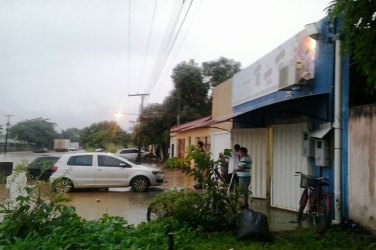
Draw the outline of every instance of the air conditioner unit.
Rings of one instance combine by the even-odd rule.
[[[297,87],[301,84],[302,80],[308,80],[310,77],[309,73],[304,72],[304,67],[303,62],[299,61],[296,61],[295,64],[290,64],[280,68],[279,73],[279,89],[282,90],[291,90],[295,87]]]

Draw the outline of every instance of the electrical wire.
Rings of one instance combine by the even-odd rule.
[[[129,11],[128,18],[128,46],[127,51],[128,49],[128,54],[127,63],[128,61],[127,68],[127,81],[128,84],[129,86],[131,77],[130,79],[131,66],[130,68],[131,61],[131,57],[130,53],[131,49],[131,0],[128,0],[128,7],[129,5],[128,13]]]
[[[154,66],[153,71],[150,78],[149,83],[146,89],[147,90],[152,90],[155,86],[154,82],[156,81],[160,71],[163,69],[170,51],[171,49],[171,43],[172,43],[175,31],[178,25],[178,22],[182,14],[182,12],[184,8],[185,1],[183,1],[178,11],[177,16],[171,16],[170,20],[169,25],[172,25],[171,29],[172,30],[165,33],[165,36],[158,55],[157,60]]]
[[[155,23],[155,19],[156,13],[157,8],[158,0],[156,0],[154,5],[152,18],[152,22],[150,26],[148,37],[147,47],[145,53],[144,59],[143,61],[141,74],[139,84],[139,86],[142,86],[143,81],[144,77],[144,72],[147,64],[147,60],[150,48],[151,41],[153,28]]]
[[[184,42],[195,19],[196,19],[200,9],[203,3],[203,0],[201,0],[201,1],[193,16],[192,20],[188,26],[187,30],[180,43],[180,44],[176,50],[176,52],[174,58],[176,58]],[[190,9],[192,5],[193,1],[194,0],[192,0],[189,6],[182,22],[179,28],[178,32],[175,37],[173,45],[174,45],[177,39],[183,25]],[[160,78],[162,71],[160,71],[158,76],[154,83],[154,84],[150,93],[151,94],[154,89],[156,84],[157,84],[159,78]],[[171,52],[173,48],[172,46],[171,49],[168,53],[168,57]]]
[[[127,79],[124,85],[124,92],[127,92],[127,88],[130,84],[130,58],[131,40],[131,0],[128,0],[128,29],[127,36],[128,34],[127,49],[127,60],[126,75],[126,79]],[[121,101],[119,106],[119,110],[121,110],[123,105],[123,98],[121,98]],[[123,96],[123,95],[124,94],[120,95]]]
[[[201,0],[201,1],[193,16],[192,20],[188,26],[187,31],[186,30],[185,34],[181,40],[180,44],[177,47],[176,52],[174,58],[175,60],[177,57],[177,56],[181,50],[182,45],[183,45],[188,34],[192,26],[196,19],[201,8],[204,1],[205,0]]]

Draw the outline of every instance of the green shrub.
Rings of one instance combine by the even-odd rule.
[[[6,200],[0,203],[4,217],[3,221],[0,224],[0,249],[63,249],[95,249],[124,249],[115,247],[118,245],[124,245],[126,239],[126,232],[134,229],[133,225],[128,225],[126,220],[121,217],[111,217],[105,214],[99,221],[87,221],[78,216],[74,208],[67,205],[68,199],[62,194],[54,194],[49,183],[38,181],[33,187],[26,187],[26,195],[17,197],[15,206],[10,208]]]
[[[224,207],[220,207],[216,205],[217,202],[213,200],[212,196],[208,193],[197,193],[189,190],[187,191],[171,191],[165,192],[155,197],[150,203],[147,216],[149,221],[153,215],[159,218],[169,218],[178,221],[181,228],[187,226],[192,228],[201,229],[205,231],[217,231],[232,230],[235,225],[237,214],[237,210],[227,206],[226,202],[223,203]]]
[[[167,159],[165,163],[165,167],[172,169],[179,168],[183,168],[185,164],[184,165],[184,160],[182,160],[176,157],[172,157],[172,158]]]
[[[228,187],[227,183],[220,183],[218,170],[225,157],[226,153],[220,155],[220,159],[216,161],[211,160],[209,154],[202,151],[195,146],[191,146],[188,150],[187,155],[184,160],[183,169],[187,175],[192,175],[198,183],[201,183],[204,188],[204,192],[198,193],[191,191],[185,191],[181,192],[173,191],[163,193],[153,198],[148,209],[148,220],[153,213],[157,218],[172,218],[192,228],[201,228],[205,231],[221,231],[232,230],[235,226],[238,214],[238,200],[239,196],[237,192],[227,193]]]

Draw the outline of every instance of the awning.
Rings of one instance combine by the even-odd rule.
[[[326,123],[322,124],[321,128],[317,130],[313,131],[310,133],[310,137],[312,137],[322,139],[332,128],[332,124],[330,123]]]

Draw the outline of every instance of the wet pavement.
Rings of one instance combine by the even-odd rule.
[[[146,216],[148,204],[152,198],[164,191],[174,188],[192,188],[195,183],[194,179],[177,170],[164,169],[166,182],[162,185],[157,187],[151,187],[148,192],[142,193],[133,192],[130,188],[110,188],[109,191],[102,190],[79,190],[66,194],[71,200],[70,205],[74,206],[78,215],[87,220],[95,220],[100,218],[105,214],[123,217],[129,222],[127,223],[136,225],[147,220]],[[253,199],[250,203],[250,209],[264,213],[268,218],[269,229],[273,232],[278,231],[286,231],[298,229],[298,224],[293,222],[296,221],[296,213],[289,211],[273,208],[270,207],[270,200],[260,199]],[[20,152],[20,153],[9,154],[5,157],[0,154],[0,161],[14,161],[16,165],[30,162],[42,154],[37,154]],[[144,164],[153,166],[158,167],[156,164]],[[56,155],[53,151],[51,154]]]

